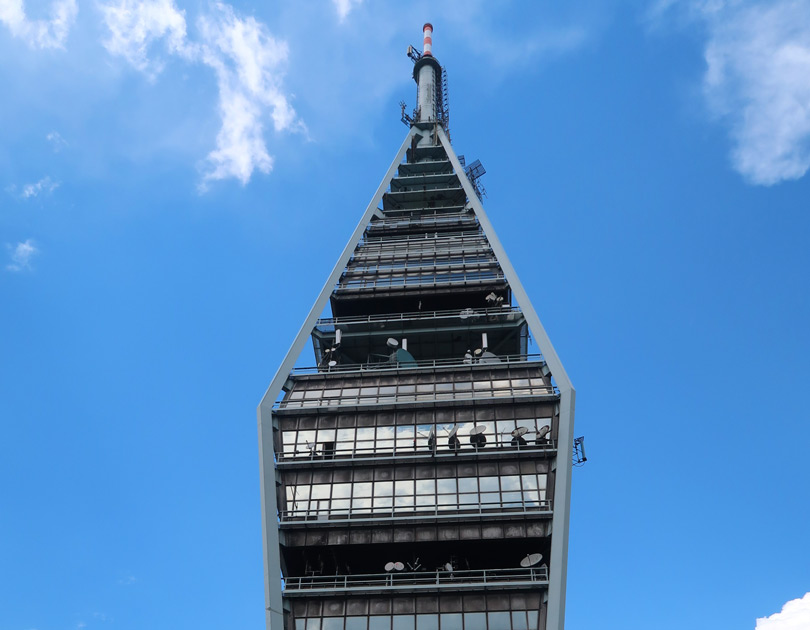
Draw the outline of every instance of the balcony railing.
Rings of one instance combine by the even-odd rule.
[[[477,321],[483,318],[501,317],[523,312],[518,306],[507,306],[482,309],[461,309],[411,312],[405,313],[390,313],[330,318],[322,318],[317,321],[316,325],[320,326],[361,324],[368,323],[386,323],[400,321],[451,318],[456,319],[460,318],[472,321]]]
[[[473,504],[461,502],[441,505],[403,506],[382,506],[335,508],[313,508],[286,510],[279,511],[281,522],[320,521],[396,520],[403,519],[468,518],[473,515],[484,516],[495,516],[551,512],[551,501],[546,499],[538,500],[483,502]],[[395,499],[401,501],[409,499],[414,500],[418,497],[398,495]]]
[[[389,288],[396,288],[408,286],[449,286],[473,284],[483,284],[502,281],[506,278],[503,273],[492,271],[472,271],[470,272],[434,273],[422,275],[404,275],[385,277],[376,277],[339,282],[335,287],[335,292],[352,291],[366,289]]]
[[[293,577],[286,577],[284,591],[288,595],[297,594],[310,595],[318,593],[327,594],[343,591],[375,591],[404,590],[411,591],[441,589],[478,589],[485,587],[519,588],[525,586],[548,583],[548,568],[543,565],[538,567],[523,568],[469,570],[444,570],[390,573]]]
[[[545,439],[539,443],[532,442],[522,445],[518,443],[513,444],[509,441],[492,443],[480,447],[468,444],[452,449],[446,445],[437,443],[435,449],[427,448],[417,449],[412,446],[397,447],[367,446],[358,446],[356,442],[336,442],[334,448],[327,453],[316,445],[308,449],[291,452],[276,452],[276,458],[279,463],[298,461],[307,461],[316,462],[326,460],[330,461],[337,460],[374,458],[376,460],[382,458],[396,458],[452,457],[456,458],[460,456],[509,452],[524,452],[553,451],[557,448],[556,440]]]
[[[332,366],[310,366],[296,367],[291,371],[291,375],[319,374],[331,374],[351,372],[377,372],[385,370],[428,369],[434,368],[457,367],[475,367],[479,366],[496,367],[530,364],[543,364],[544,360],[542,354],[518,354],[514,355],[499,355],[495,358],[489,357],[468,359],[463,356],[443,359],[433,359],[415,360],[411,362],[398,362],[390,360],[363,363],[339,364]],[[459,311],[454,311],[457,316]],[[362,319],[367,319],[364,315]]]

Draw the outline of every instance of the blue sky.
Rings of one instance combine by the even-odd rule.
[[[789,630],[810,627],[810,478],[804,444],[810,437],[806,383],[810,377],[810,248],[810,3],[805,1],[503,2],[392,3],[351,0],[223,4],[161,0],[0,0],[0,419],[0,630],[262,628],[264,619],[255,407],[405,134],[397,102],[415,103],[406,45],[420,44],[421,24],[434,23],[434,53],[449,71],[452,138],[457,152],[485,163],[485,206],[578,392],[576,435],[586,435],[589,463],[574,472],[566,628]]]

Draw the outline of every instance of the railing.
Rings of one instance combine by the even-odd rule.
[[[358,259],[350,261],[344,273],[342,283],[346,283],[348,278],[354,276],[365,276],[372,274],[391,275],[389,274],[423,273],[429,269],[435,270],[440,273],[454,273],[459,271],[486,270],[495,266],[499,263],[491,252],[442,255],[441,254],[413,256],[407,258],[386,260],[363,261]]]
[[[364,246],[356,251],[349,262],[365,262],[369,260],[396,260],[414,257],[435,257],[474,252],[481,254],[490,254],[493,250],[485,239],[476,237],[475,239],[467,239],[447,240],[440,243],[431,241],[423,243],[402,243],[398,246],[390,247]]]
[[[506,276],[502,273],[485,271],[473,271],[471,272],[460,272],[440,273],[421,276],[411,276],[403,275],[387,277],[380,277],[376,276],[372,278],[353,280],[338,283],[335,287],[335,291],[348,291],[371,288],[386,287],[453,285],[462,285],[472,283],[485,283],[504,280]]]
[[[401,227],[410,227],[416,225],[420,227],[427,227],[431,225],[441,225],[457,223],[466,223],[477,224],[477,217],[473,214],[461,212],[462,213],[451,213],[425,217],[415,217],[406,219],[398,218],[384,219],[370,223],[367,229],[372,232],[378,229],[391,229]]]
[[[377,372],[383,370],[423,369],[450,367],[485,366],[491,367],[496,366],[535,363],[545,363],[542,354],[518,354],[516,355],[499,355],[495,358],[485,357],[481,359],[474,358],[457,357],[441,359],[432,359],[416,360],[406,363],[396,362],[392,360],[386,361],[349,364],[340,364],[333,366],[312,366],[296,367],[291,371],[291,375],[343,373],[344,372]]]
[[[492,585],[522,583],[541,583],[548,582],[548,570],[546,566],[526,568],[493,569],[473,570],[444,570],[394,573],[323,576],[289,577],[284,578],[286,592],[323,590],[327,591],[360,589],[373,590],[400,589],[404,588],[429,589],[438,587],[465,588],[474,588],[486,585]]]
[[[533,500],[464,503],[460,502],[450,504],[426,506],[380,506],[337,508],[313,508],[286,510],[280,510],[279,515],[282,522],[371,519],[411,519],[444,517],[445,518],[467,518],[473,515],[527,514],[541,512],[551,512],[551,500]],[[418,495],[397,495],[394,500],[415,499]]]
[[[497,452],[536,452],[540,450],[552,451],[556,449],[556,440],[545,439],[539,443],[535,442],[530,442],[524,445],[518,444],[512,444],[511,439],[506,442],[499,442],[478,446],[468,444],[452,449],[448,446],[438,443],[434,449],[430,448],[417,449],[413,446],[393,448],[373,445],[369,446],[358,446],[355,441],[347,442],[335,442],[334,450],[327,453],[314,447],[303,451],[287,452],[276,452],[276,458],[279,463],[294,461],[313,461],[372,458],[376,459],[385,458],[417,458],[429,456],[437,457],[457,457],[461,455],[483,454]]]
[[[428,243],[436,241],[447,241],[463,239],[476,239],[485,238],[485,235],[480,230],[479,226],[475,226],[475,231],[469,228],[464,228],[456,232],[441,232],[430,234],[421,233],[413,234],[397,235],[395,239],[388,236],[374,236],[364,235],[359,243],[361,247],[376,245],[386,246],[389,245],[399,245],[407,243],[414,243],[421,242]]]
[[[421,311],[402,313],[390,313],[354,316],[349,316],[319,319],[315,324],[319,326],[338,325],[349,325],[356,324],[419,320],[425,319],[458,318],[474,320],[481,317],[496,317],[509,315],[522,312],[518,306],[507,305],[502,307],[479,309],[464,309]]]
[[[419,184],[416,182],[396,182],[405,178],[396,178],[392,183],[392,188],[385,194],[409,193],[432,192],[449,190],[457,192],[464,192],[460,183],[453,185],[449,182],[442,182],[430,184]],[[440,174],[444,177],[453,177],[454,174]],[[420,180],[424,175],[420,177],[416,176],[409,176]],[[393,188],[396,184],[396,189]]]

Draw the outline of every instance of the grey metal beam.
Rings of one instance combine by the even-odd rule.
[[[438,126],[438,136],[456,172],[482,228],[488,239],[506,278],[553,376],[561,394],[558,444],[557,471],[555,483],[555,505],[552,532],[552,549],[550,563],[551,574],[547,620],[547,629],[552,630],[564,630],[565,599],[567,572],[567,547],[568,543],[574,416],[575,391],[552,344],[517,275],[474,189],[458,159],[443,128]]]
[[[265,593],[266,621],[268,630],[283,630],[283,608],[281,590],[279,539],[277,515],[275,460],[273,445],[272,407],[299,356],[303,350],[318,319],[328,303],[332,291],[372,217],[379,212],[377,208],[412,140],[420,132],[413,126],[409,131],[384,177],[337,262],[264,395],[257,410],[258,420],[263,547],[265,578]]]

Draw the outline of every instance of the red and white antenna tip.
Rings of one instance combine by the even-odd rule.
[[[432,39],[433,27],[431,23],[426,23],[423,27],[423,34],[424,38],[423,43],[423,56],[432,56]]]

